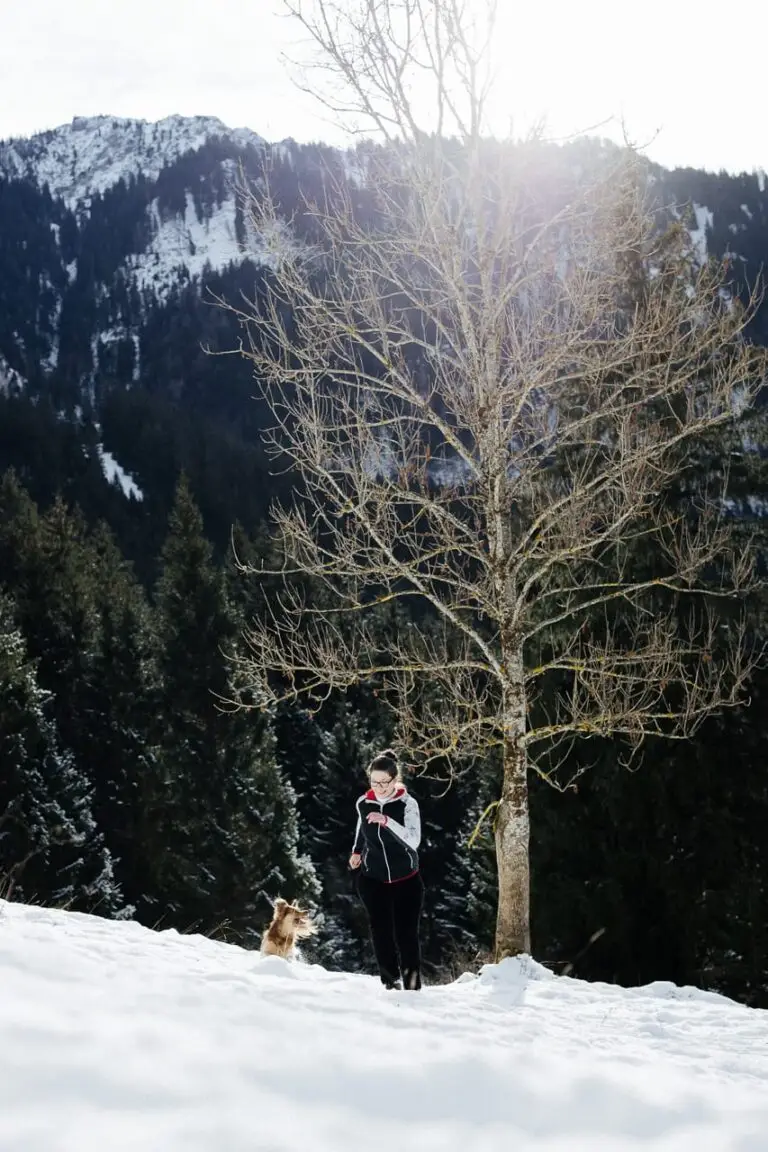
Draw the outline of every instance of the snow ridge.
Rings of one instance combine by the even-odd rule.
[[[102,193],[120,180],[143,173],[150,180],[156,179],[162,169],[188,151],[199,149],[213,137],[224,137],[243,147],[264,145],[264,138],[247,128],[230,129],[217,118],[204,116],[188,117],[174,115],[155,122],[110,116],[76,117],[71,123],[26,139],[13,139],[0,143],[0,172],[11,178],[31,178],[41,186],[47,184],[52,195],[62,198],[71,209],[87,205],[88,197],[96,193]]]

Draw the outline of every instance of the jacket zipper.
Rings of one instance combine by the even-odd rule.
[[[388,861],[386,850],[381,833],[381,823],[378,826],[378,835],[382,848],[382,850],[388,875],[388,883],[392,882],[391,872]],[[384,801],[380,801],[379,804],[381,814],[383,815],[383,811]]]

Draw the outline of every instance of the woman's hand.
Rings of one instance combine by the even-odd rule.
[[[367,817],[367,822],[370,824],[374,824],[385,825],[387,822],[387,818],[383,813],[369,813]]]
[[[361,863],[361,854],[357,853],[353,853],[349,859],[349,867],[354,870],[360,867]]]

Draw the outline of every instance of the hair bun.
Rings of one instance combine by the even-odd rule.
[[[400,780],[400,767],[396,753],[390,747],[374,756],[367,769],[368,777],[374,771],[381,771],[387,774],[390,778]]]

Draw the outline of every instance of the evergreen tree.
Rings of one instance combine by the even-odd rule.
[[[113,916],[122,906],[121,894],[113,876],[112,861],[94,822],[89,783],[78,767],[71,753],[61,749],[50,713],[51,695],[39,687],[33,666],[26,654],[23,638],[15,623],[10,600],[4,594],[0,595],[0,837],[0,894],[20,900],[46,903]]]
[[[95,778],[96,762],[91,743],[91,698],[95,675],[94,661],[98,622],[95,604],[96,574],[85,523],[78,510],[71,511],[58,498],[40,520],[40,549],[33,559],[44,568],[44,595],[39,603],[31,605],[30,630],[25,631],[41,664],[41,676],[45,685],[54,695],[57,723],[62,740],[74,752],[91,779]]]
[[[39,514],[37,507],[13,471],[7,470],[0,481],[0,579],[8,591],[13,593],[16,601],[19,618],[28,625],[31,621],[35,602],[43,597],[45,573],[39,560],[41,547]]]
[[[91,673],[88,712],[95,816],[114,858],[116,873],[127,899],[136,908],[139,919],[152,922],[158,898],[156,868],[163,851],[159,825],[163,796],[157,747],[158,707],[148,604],[108,530],[102,525],[90,540],[95,582],[94,603],[98,622]]]
[[[93,560],[89,550],[85,525],[78,513],[71,513],[59,498],[43,516],[13,474],[8,472],[0,485],[0,572],[17,605],[19,623],[31,655],[38,663],[38,675],[41,685],[52,694],[52,706],[61,743],[73,752],[81,768],[90,776],[90,717],[88,695],[92,680],[94,647],[97,620],[94,605],[95,586]]]
[[[453,784],[449,792],[422,805],[425,815],[425,837],[424,866],[426,885],[424,949],[427,966],[444,975],[456,976],[492,949],[497,897],[497,882],[493,833],[493,811],[487,811],[494,793],[490,782],[484,783],[480,776],[480,794],[477,789],[478,778],[459,778]]]
[[[316,894],[313,868],[298,852],[295,795],[277,767],[271,718],[252,714],[225,714],[216,702],[229,697],[230,655],[241,625],[226,595],[224,574],[212,561],[212,548],[203,535],[202,519],[184,478],[179,484],[162,557],[162,570],[157,591],[157,624],[161,714],[160,753],[166,789],[165,846],[161,875],[167,914],[178,927],[222,931],[247,943],[259,935],[269,911],[269,899],[279,895],[305,900]]]
[[[62,502],[58,500],[43,518],[13,473],[7,473],[0,484],[0,571],[7,589],[14,596],[17,620],[31,657],[36,661],[38,683],[49,695],[49,713],[64,753],[70,753],[91,792],[94,762],[90,740],[91,718],[89,695],[92,684],[94,627],[92,571],[85,542],[85,528],[80,518],[69,514]],[[102,874],[103,832],[95,829],[83,842],[83,854],[89,861],[87,868],[94,879]],[[103,897],[98,910],[104,915],[123,914],[123,901],[116,884],[113,898]]]

